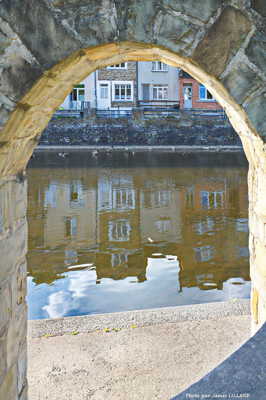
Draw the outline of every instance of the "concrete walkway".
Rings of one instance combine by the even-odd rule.
[[[240,301],[168,308],[164,309],[108,314],[97,316],[76,317],[53,320],[31,321],[29,329],[29,400],[99,400],[112,399],[135,400],[169,399],[183,390],[206,374],[250,337],[249,301]]]

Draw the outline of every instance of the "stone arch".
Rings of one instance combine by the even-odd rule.
[[[250,235],[251,273],[253,286],[252,311],[255,329],[266,321],[266,158],[265,154],[266,128],[265,116],[266,106],[266,37],[265,24],[266,6],[262,0],[205,0],[203,4],[197,0],[180,1],[176,0],[82,0],[2,0],[0,11],[0,177],[0,198],[6,196],[6,222],[0,230],[0,252],[6,262],[0,274],[0,305],[11,311],[2,313],[4,317],[0,324],[0,342],[5,343],[9,353],[0,367],[0,397],[22,399],[26,392],[25,363],[25,306],[25,294],[23,287],[25,276],[26,229],[25,220],[25,185],[22,181],[23,172],[41,133],[55,110],[75,84],[91,72],[101,67],[126,61],[141,60],[145,61],[160,60],[185,70],[206,86],[224,108],[231,122],[241,139],[249,162]],[[12,339],[19,337],[19,344],[11,351]],[[8,300],[11,289],[12,299]],[[20,312],[20,321],[16,318]]]

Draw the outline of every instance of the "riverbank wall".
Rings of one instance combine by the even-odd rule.
[[[241,142],[228,120],[220,116],[198,116],[177,114],[175,117],[171,116],[167,116],[162,118],[154,118],[142,119],[134,118],[130,119],[122,118],[93,118],[89,119],[69,118],[53,118],[43,133],[40,139],[39,145],[50,146],[241,146]]]

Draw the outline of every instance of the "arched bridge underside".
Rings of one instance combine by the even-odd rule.
[[[266,121],[266,4],[264,0],[84,0],[0,0],[0,9],[0,204],[2,216],[0,227],[0,251],[1,257],[0,280],[0,399],[10,400],[26,398],[26,316],[25,293],[26,265],[25,260],[26,244],[26,184],[23,177],[23,172],[43,130],[54,112],[74,86],[90,73],[99,68],[129,60],[160,60],[183,69],[203,83],[222,105],[241,139],[249,162],[250,236],[250,255],[252,286],[252,311],[254,328],[259,328],[266,320]]]

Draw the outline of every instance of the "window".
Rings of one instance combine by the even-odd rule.
[[[130,237],[130,233],[131,229],[130,224],[128,220],[120,219],[119,220],[111,221],[108,224],[108,237],[110,241],[129,241]]]
[[[202,208],[207,209],[214,209],[221,208],[223,207],[224,197],[224,193],[222,192],[212,192],[202,191],[200,192],[201,204]]]
[[[163,190],[159,190],[154,192],[154,207],[168,207],[171,201],[171,192],[169,191]]]
[[[100,98],[103,99],[108,99],[108,84],[101,84],[100,87]]]
[[[160,61],[153,61],[152,64],[152,71],[155,72],[167,72],[168,70],[168,65]]]
[[[186,192],[186,208],[194,208],[194,189],[193,187],[189,187]]]
[[[65,220],[65,225],[66,237],[73,237],[77,235],[77,217],[66,217]]]
[[[84,84],[79,84],[81,85],[76,85],[70,95],[72,101],[84,101],[85,97],[85,89]]]
[[[72,181],[69,186],[69,197],[70,207],[80,207],[84,206],[83,194],[83,190],[81,182],[77,181]]]
[[[209,261],[213,258],[214,254],[214,247],[212,246],[200,246],[202,247],[194,248],[196,261],[199,262],[205,262]]]
[[[236,230],[239,232],[243,232],[248,233],[249,229],[248,223],[248,219],[242,218],[240,218],[236,220]]]
[[[78,262],[78,254],[76,250],[65,249],[65,259],[64,264],[67,265],[72,265]]]
[[[124,63],[117,64],[108,66],[107,69],[127,69],[127,63],[124,62]]]
[[[205,233],[210,232],[214,230],[214,223],[213,219],[208,217],[207,219],[200,221],[194,225],[194,228],[197,234],[200,235],[207,234]]]
[[[57,206],[57,183],[50,183],[49,187],[45,190],[44,203],[44,205],[47,209],[47,207],[56,208]]]
[[[161,85],[154,85],[153,88],[153,100],[167,100],[168,98],[168,85],[165,86]]]
[[[133,96],[132,83],[115,83],[114,85],[113,96],[113,100],[118,101],[131,101],[133,100]]]
[[[171,220],[169,219],[160,219],[155,222],[155,226],[158,232],[161,233],[169,232],[171,229]]]
[[[113,190],[113,208],[116,209],[134,209],[135,207],[135,193],[133,189],[121,188],[116,188],[114,189]]]
[[[206,88],[204,85],[199,85],[199,96],[200,100],[207,101],[215,101],[214,97],[212,95]]]
[[[126,253],[113,253],[111,259],[112,268],[113,267],[121,266],[122,265],[127,264],[128,260],[128,254]]]

